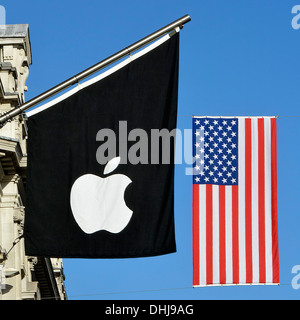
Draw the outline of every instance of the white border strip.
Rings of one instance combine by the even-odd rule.
[[[171,33],[164,36],[144,49],[140,51],[133,55],[129,55],[129,57],[115,66],[92,79],[87,81],[83,83],[79,83],[77,86],[66,93],[51,101],[34,109],[30,110],[26,113],[27,117],[30,117],[40,112],[45,110],[62,101],[66,99],[76,93],[82,89],[91,85],[101,80],[115,72],[119,70],[131,62],[139,58],[157,47],[169,39],[170,39],[173,33]],[[179,28],[176,28],[175,31],[179,33]]]

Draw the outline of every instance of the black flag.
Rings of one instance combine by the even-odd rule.
[[[28,157],[27,202],[24,231],[26,255],[50,257],[75,258],[119,258],[152,256],[176,252],[174,225],[174,152],[173,133],[176,126],[177,110],[179,45],[179,34],[177,33],[169,39],[147,53],[141,55],[108,76],[87,86],[52,106],[29,117],[28,122]]]

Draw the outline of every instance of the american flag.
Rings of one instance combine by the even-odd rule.
[[[193,172],[193,285],[198,286],[236,284],[279,284],[278,232],[277,221],[277,174],[276,117],[193,117],[193,155],[194,159]]]

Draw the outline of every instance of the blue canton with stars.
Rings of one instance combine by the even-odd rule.
[[[193,118],[193,155],[194,159],[193,172],[193,183],[197,184],[234,185],[238,185],[238,120],[233,118]]]

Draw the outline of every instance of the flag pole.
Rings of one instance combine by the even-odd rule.
[[[186,15],[182,17],[162,28],[140,40],[118,52],[96,64],[83,71],[59,84],[34,98],[23,104],[16,107],[0,116],[0,128],[8,121],[17,116],[21,114],[27,110],[49,98],[73,85],[86,78],[98,71],[119,60],[133,52],[139,49],[153,41],[170,32],[178,27],[182,28],[185,23],[191,21],[190,15]]]

